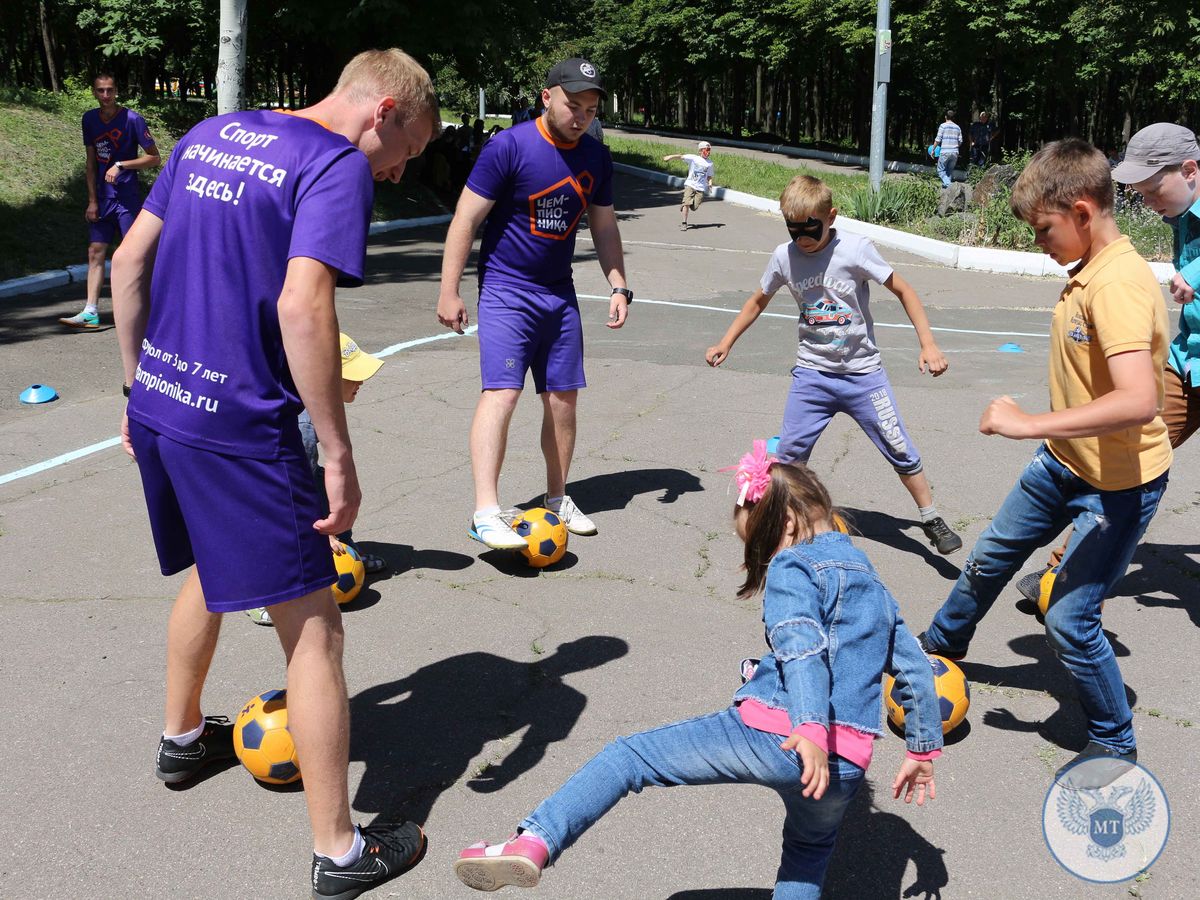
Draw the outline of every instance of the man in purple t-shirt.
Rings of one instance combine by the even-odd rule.
[[[204,717],[199,703],[224,612],[268,606],[287,659],[288,722],[302,767],[314,843],[311,882],[314,896],[344,896],[348,885],[365,890],[397,876],[419,861],[426,839],[414,823],[351,826],[347,786],[349,716],[343,669],[340,613],[330,590],[335,575],[328,537],[352,526],[361,497],[343,408],[334,284],[362,284],[374,179],[398,181],[408,160],[422,153],[436,121],[437,100],[425,69],[400,50],[362,52],[348,64],[331,96],[292,115],[273,111],[234,112],[200,122],[180,140],[113,261],[114,308],[129,403],[122,425],[123,445],[138,463],[162,573],[192,569],[175,603],[168,626],[165,728],[159,744],[155,775],[171,784],[191,779],[205,764],[233,756],[232,727],[223,717]],[[323,442],[329,514],[324,516],[296,422],[306,408]]]
[[[82,136],[86,151],[86,181],[89,199],[85,214],[89,227],[87,294],[84,309],[75,316],[59,319],[60,323],[74,328],[95,328],[99,326],[98,305],[108,247],[118,231],[124,237],[143,205],[136,172],[159,167],[161,160],[155,142],[144,119],[137,113],[117,104],[116,78],[104,72],[93,79],[92,92],[99,104],[99,108],[85,112],[82,118]],[[138,147],[145,151],[140,157]]]
[[[605,94],[598,69],[585,59],[569,59],[551,68],[542,97],[545,109],[540,117],[497,134],[484,147],[462,193],[446,241],[437,313],[440,323],[462,334],[469,320],[459,287],[475,232],[486,219],[478,263],[480,286],[478,318],[482,390],[469,435],[476,504],[468,532],[471,537],[499,550],[526,546],[498,505],[498,483],[512,415],[530,369],[543,403],[542,447],[548,475],[544,506],[558,513],[573,534],[594,535],[598,529],[565,492],[575,442],[577,389],[585,387],[582,326],[572,278],[572,262],[577,228],[585,211],[599,262],[612,288],[607,327],[622,328],[633,293],[626,286],[622,248],[612,197],[612,162],[608,149],[586,133]]]

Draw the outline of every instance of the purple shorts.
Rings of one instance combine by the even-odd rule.
[[[139,193],[111,198],[98,199],[98,221],[88,223],[89,239],[91,243],[112,243],[118,230],[123,238],[132,225],[142,207],[142,199]]]
[[[169,576],[196,564],[208,611],[216,613],[238,611],[285,602],[332,585],[337,579],[328,538],[313,529],[313,523],[321,517],[317,491],[298,435],[279,460],[265,460],[228,456],[176,442],[130,419],[130,436],[136,453],[154,539],[162,573]]]
[[[785,409],[776,458],[783,462],[807,462],[816,442],[835,413],[844,412],[854,419],[899,474],[912,475],[922,471],[922,460],[899,415],[890,383],[883,368],[862,374],[841,374],[797,366],[792,369],[793,377]]]
[[[481,288],[477,319],[482,383],[483,389],[523,388],[527,370],[532,370],[536,393],[568,391],[586,387],[583,362],[583,334],[578,304],[575,299],[506,285]]]

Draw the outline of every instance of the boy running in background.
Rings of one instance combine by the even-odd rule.
[[[681,207],[681,219],[680,230],[685,232],[688,228],[688,214],[698,210],[713,180],[714,165],[709,158],[711,154],[711,143],[701,140],[698,144],[698,154],[671,154],[663,157],[663,161],[683,160],[688,162],[689,170],[685,183]]]
[[[776,248],[759,285],[718,344],[709,348],[705,356],[710,366],[721,366],[737,339],[756,321],[779,289],[786,285],[800,306],[798,349],[777,452],[780,462],[807,462],[815,444],[835,413],[842,412],[852,416],[893,467],[917,505],[923,532],[941,555],[959,550],[963,542],[937,512],[920,455],[904,427],[874,338],[867,281],[881,283],[900,300],[920,340],[919,370],[939,377],[949,365],[935,342],[922,305],[913,288],[886,263],[868,238],[841,233],[832,227],[837,214],[829,187],[816,178],[798,174],[785,188],[779,200],[791,239]]]
[[[1073,523],[1074,527],[1052,590],[1045,621],[1047,639],[1073,681],[1087,720],[1088,743],[1056,776],[1075,789],[1104,787],[1138,760],[1131,711],[1117,661],[1101,623],[1102,602],[1125,571],[1165,491],[1172,452],[1161,416],[1168,342],[1166,306],[1154,274],[1114,222],[1112,176],[1104,154],[1079,138],[1053,142],[1038,152],[1017,181],[1011,201],[1014,214],[1031,225],[1038,245],[1060,265],[1078,260],[1052,316],[1050,350],[1050,413],[1027,413],[1009,396],[998,397],[983,411],[980,432],[1043,442],[971,552],[954,589],[919,640],[926,651],[960,660],[996,597],[1031,553]],[[1084,761],[1096,761],[1069,776],[1068,771]]]

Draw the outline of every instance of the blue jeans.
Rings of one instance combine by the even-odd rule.
[[[801,765],[798,753],[780,750],[783,737],[747,727],[734,706],[725,710],[614,740],[519,825],[546,841],[552,862],[630,791],[639,792],[646,786],[698,785],[744,783],[766,786],[778,791],[785,805],[782,854],[774,894],[775,900],[818,900],[837,831],[847,807],[863,780],[864,770],[837,756],[829,758],[830,782],[821,801],[802,797]],[[738,841],[737,819],[729,820],[725,843],[711,842],[725,852]]]
[[[937,173],[944,187],[948,187],[952,182],[953,171],[957,163],[959,152],[955,151],[948,152],[943,150],[938,158],[937,165]]]
[[[1073,678],[1088,721],[1089,739],[1123,753],[1136,746],[1124,684],[1112,648],[1101,627],[1101,604],[1127,568],[1138,543],[1154,515],[1168,480],[1166,473],[1141,486],[1121,491],[1100,491],[1074,474],[1042,445],[971,552],[959,578],[925,634],[928,645],[952,651],[965,651],[978,625],[1005,586],[1035,550],[1047,544],[1070,523],[1074,528],[1056,578],[1044,624],[1049,644]]]

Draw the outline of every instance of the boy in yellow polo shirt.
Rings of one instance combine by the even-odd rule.
[[[1160,413],[1164,391],[1163,372],[1168,346],[1167,314],[1161,290],[1149,267],[1119,231],[1112,215],[1113,189],[1106,156],[1082,140],[1068,139],[1051,143],[1035,155],[1013,189],[1012,211],[1033,227],[1038,245],[1060,265],[1077,261],[1052,317],[1050,354],[1050,413],[1027,413],[1008,395],[993,400],[982,414],[981,433],[1044,441],[972,551],[951,593],[920,640],[926,651],[962,659],[976,628],[1000,592],[1033,551],[1053,540],[1070,523],[1074,529],[1056,578],[1045,620],[1047,639],[1073,680],[1088,721],[1088,745],[1057,774],[1074,788],[1099,787],[1112,782],[1137,759],[1131,711],[1115,656],[1101,625],[1101,603],[1124,572],[1165,491],[1172,452]],[[1067,771],[1082,762],[1093,762],[1069,776]]]

